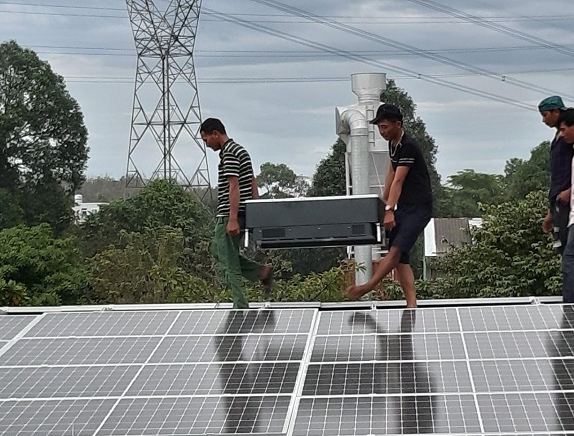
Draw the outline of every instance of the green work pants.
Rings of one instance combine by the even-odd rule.
[[[255,281],[259,280],[261,265],[247,258],[240,254],[240,250],[241,234],[233,237],[226,232],[228,217],[216,217],[215,233],[212,248],[212,252],[215,259],[220,277],[224,284],[231,290],[234,309],[243,309],[250,308],[243,284],[243,277],[250,281]]]

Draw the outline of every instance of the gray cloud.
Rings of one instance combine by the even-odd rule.
[[[91,18],[36,15],[0,14],[2,40],[13,39],[40,52],[41,57],[49,61],[57,72],[67,78],[70,91],[82,107],[90,134],[91,149],[88,173],[120,176],[125,172],[133,87],[128,79],[134,75],[135,61],[130,25],[125,11],[69,11],[102,15],[122,15],[127,18]],[[232,136],[251,150],[256,165],[269,161],[286,163],[299,174],[312,175],[317,164],[328,152],[335,140],[334,107],[354,103],[349,81],[316,83],[219,84],[199,83],[203,116],[219,116],[224,120]],[[364,17],[360,19],[340,18],[361,29],[426,50],[461,49],[469,51],[440,52],[443,56],[552,89],[564,95],[574,96],[574,83],[570,78],[574,64],[573,58],[547,48],[533,47],[525,50],[531,43],[470,24],[463,23],[405,0],[367,1],[321,0],[317,1],[285,0],[290,5],[321,15]],[[553,133],[541,123],[537,112],[508,106],[411,78],[399,73],[388,73],[418,104],[418,112],[439,147],[437,166],[444,178],[466,167],[487,172],[503,172],[505,160],[515,157],[527,158],[531,149]],[[196,66],[199,80],[297,77],[349,78],[351,73],[386,70],[318,52],[310,57],[311,49],[233,24],[217,21],[210,15],[202,15],[198,34]],[[381,53],[369,55],[371,59],[425,74],[441,75],[445,79],[535,106],[544,94],[511,86],[507,82],[469,75],[456,77],[460,69],[411,55],[393,53],[396,49],[316,24],[286,23],[262,24],[288,33],[352,52],[373,51]],[[496,1],[440,0],[442,4],[479,16],[515,17],[568,14],[570,3],[565,0],[551,0],[544,3],[544,11],[539,10],[541,3],[532,0],[500,2]],[[574,49],[571,21],[562,19],[519,20],[515,18],[501,24]],[[246,14],[279,14],[277,10],[246,0],[203,0],[204,7],[227,13]],[[128,51],[107,51],[111,56],[91,55],[85,50],[43,48],[39,46],[54,46],[132,49]],[[236,52],[266,50],[275,56],[230,57],[221,50]],[[102,0],[97,7],[125,8],[125,3],[118,0]],[[193,150],[181,149],[182,159],[191,169]],[[50,9],[1,6],[2,10],[55,11]],[[307,53],[304,57],[276,56],[285,50]],[[281,17],[257,17],[241,15],[246,20],[285,20]],[[213,182],[217,156],[208,151]],[[104,77],[124,79],[124,83],[101,83]],[[509,49],[478,52],[470,49],[486,47]],[[51,51],[82,52],[76,55],[47,54]],[[59,4],[78,5],[71,0],[61,0]],[[413,16],[422,17],[423,23],[413,23]],[[373,17],[384,17],[371,24],[365,24]],[[98,77],[95,83],[86,82],[86,77]],[[563,71],[538,72],[551,69]]]

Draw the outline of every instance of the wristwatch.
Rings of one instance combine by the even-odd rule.
[[[388,211],[394,211],[394,206],[389,205],[385,205],[385,212]]]

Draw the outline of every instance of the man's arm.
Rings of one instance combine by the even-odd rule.
[[[253,174],[252,181],[252,198],[254,199],[258,199],[259,197],[258,187],[256,179],[256,178]]]
[[[394,176],[394,170],[392,165],[393,164],[389,162],[389,167],[386,175],[384,184],[383,201],[388,204],[388,200],[390,191]]]
[[[559,193],[558,198],[558,202],[559,200],[562,204],[567,205],[570,203],[571,193],[571,187]]]
[[[405,166],[399,166],[396,170],[392,181],[388,198],[386,204],[393,207],[393,208],[389,210],[385,210],[384,218],[383,223],[384,227],[389,231],[393,229],[396,225],[394,213],[394,208],[395,207],[401,194],[404,181],[411,167]]]
[[[404,181],[406,178],[410,169],[410,166],[398,166],[395,172],[390,189],[387,204],[392,206],[396,205],[401,195]]]
[[[228,234],[233,235],[238,235],[240,232],[238,217],[239,205],[240,198],[239,181],[238,177],[234,176],[228,176],[229,188],[229,201],[230,207],[229,218],[228,222],[227,229]]]

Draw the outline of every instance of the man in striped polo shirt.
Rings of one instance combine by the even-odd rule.
[[[249,305],[242,282],[242,276],[251,281],[261,280],[265,290],[269,292],[272,282],[272,267],[261,265],[245,257],[240,254],[240,243],[242,234],[245,228],[245,201],[258,198],[258,190],[252,167],[251,158],[246,150],[227,136],[226,130],[220,119],[210,118],[201,123],[200,132],[203,140],[208,147],[219,153],[220,161],[218,168],[218,205],[214,239],[212,249],[218,268],[224,282],[231,290],[235,309],[246,309]]]

